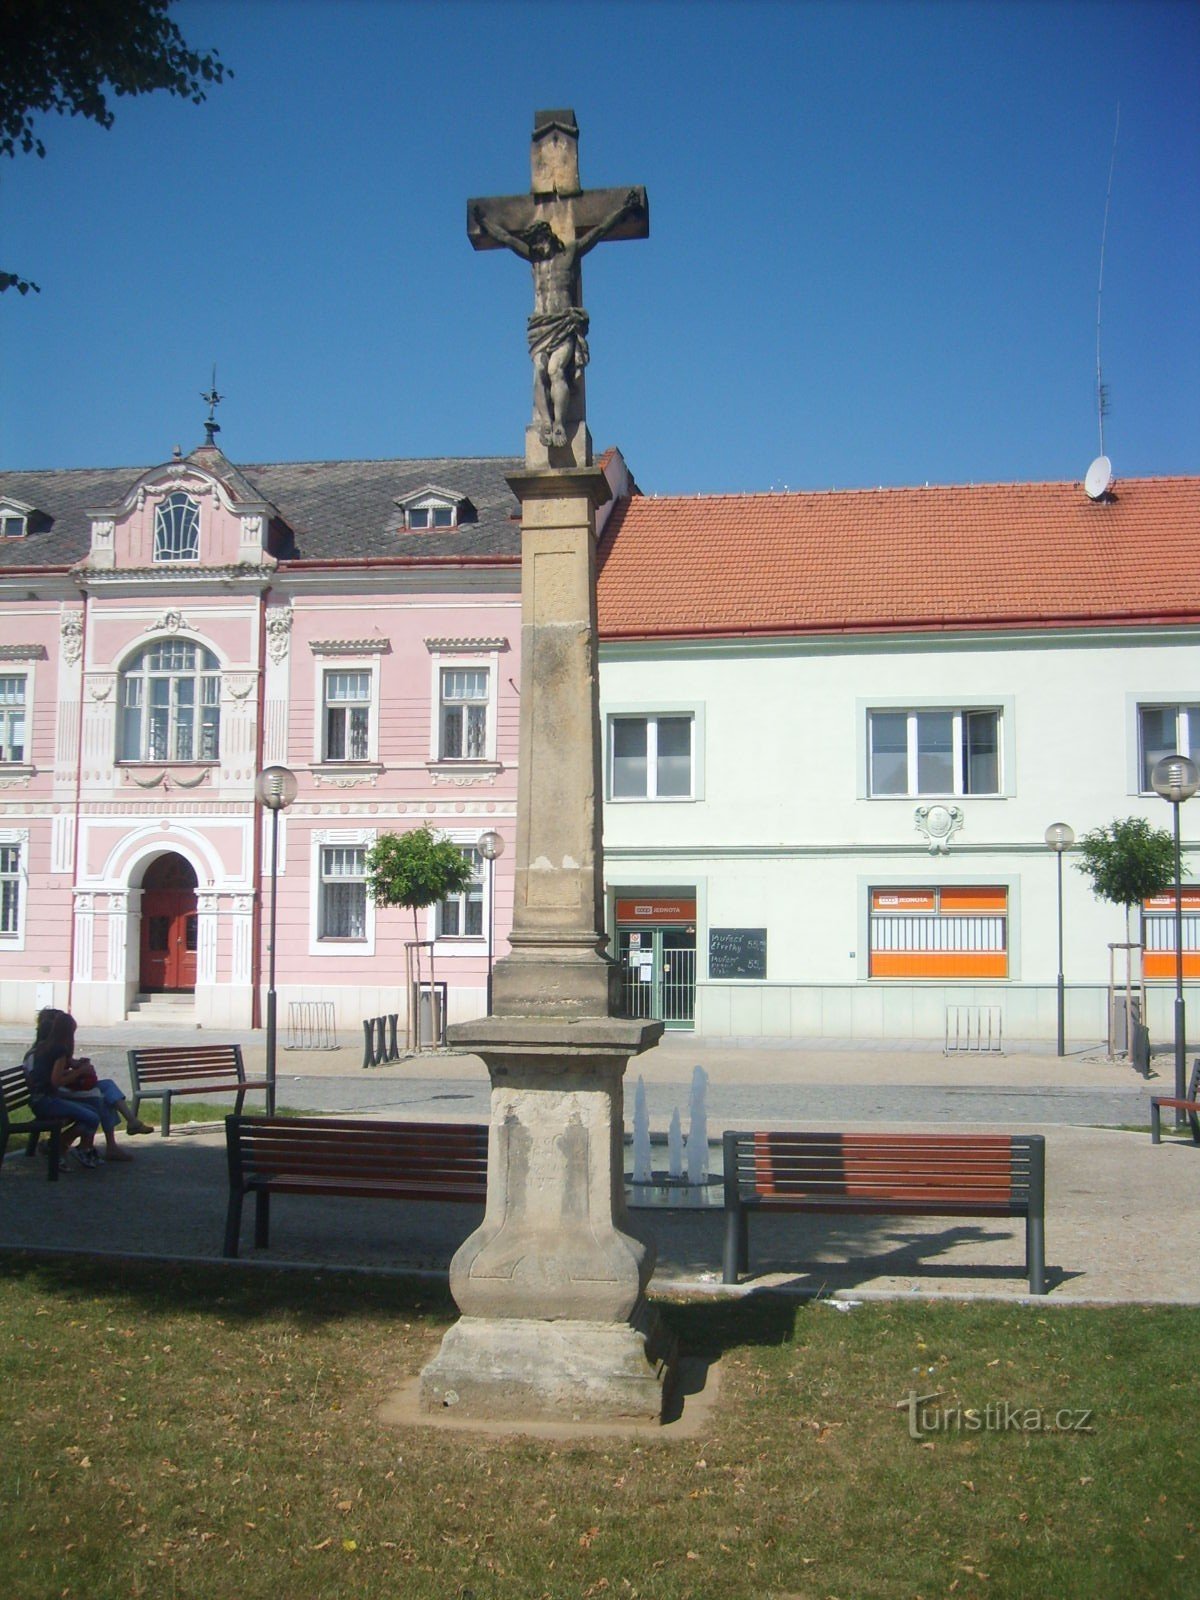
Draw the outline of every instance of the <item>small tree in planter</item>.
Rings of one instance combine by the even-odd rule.
[[[1154,827],[1145,819],[1137,816],[1113,820],[1110,825],[1093,829],[1079,839],[1076,866],[1090,881],[1093,892],[1098,898],[1124,906],[1126,917],[1126,943],[1132,945],[1139,942],[1132,937],[1132,912],[1148,897],[1164,892],[1174,884],[1175,864],[1173,835],[1166,830]],[[1128,1036],[1132,1040],[1132,1018],[1130,1014],[1130,972],[1126,964],[1126,1016]],[[1110,1051],[1114,1044],[1110,1022]]]
[[[407,999],[414,1040],[419,1046],[419,1028],[416,1021],[421,979],[420,946],[417,912],[465,889],[472,879],[471,864],[458,845],[437,835],[426,825],[401,834],[386,833],[380,836],[365,855],[366,887],[378,907],[407,907],[413,912],[416,977]],[[434,970],[432,951],[430,957],[430,986],[433,993]]]

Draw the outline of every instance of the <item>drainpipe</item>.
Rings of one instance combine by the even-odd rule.
[[[87,658],[88,596],[85,588],[82,592],[81,673],[79,696],[73,830],[73,851],[70,901],[67,997],[66,1012],[72,1012],[75,944],[76,936],[74,891],[78,883],[80,859],[83,728]],[[29,724],[32,730],[32,715]]]
[[[252,841],[253,858],[252,869],[253,904],[252,919],[252,1028],[257,1029],[262,1026],[261,982],[262,974],[262,918],[263,884],[262,878],[263,830],[262,808],[254,798]],[[257,719],[255,743],[255,776],[262,771],[265,743],[266,611],[270,589],[269,585],[260,595],[259,612]]]

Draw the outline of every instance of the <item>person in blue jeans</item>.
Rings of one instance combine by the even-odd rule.
[[[37,1039],[23,1061],[35,1115],[70,1117],[76,1125],[80,1146],[71,1153],[82,1166],[91,1168],[100,1164],[93,1142],[98,1128],[104,1128],[107,1160],[121,1162],[134,1159],[116,1143],[115,1131],[118,1122],[123,1116],[131,1133],[151,1133],[153,1128],[135,1117],[120,1087],[112,1080],[98,1080],[89,1060],[77,1061],[73,1055],[77,1023],[68,1013],[48,1008],[39,1013]]]

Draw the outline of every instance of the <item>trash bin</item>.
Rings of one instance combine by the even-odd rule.
[[[446,982],[440,981],[433,984],[422,982],[419,987],[417,1044],[419,1048],[436,1048],[445,1044],[446,1005]]]

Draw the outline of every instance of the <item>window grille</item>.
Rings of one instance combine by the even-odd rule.
[[[1001,886],[953,886],[938,888],[880,888],[870,891],[869,976],[877,978],[1003,978],[1008,976],[1007,890]]]
[[[181,491],[177,491],[164,498],[155,510],[154,562],[183,561],[199,561],[199,505],[192,497]]]

